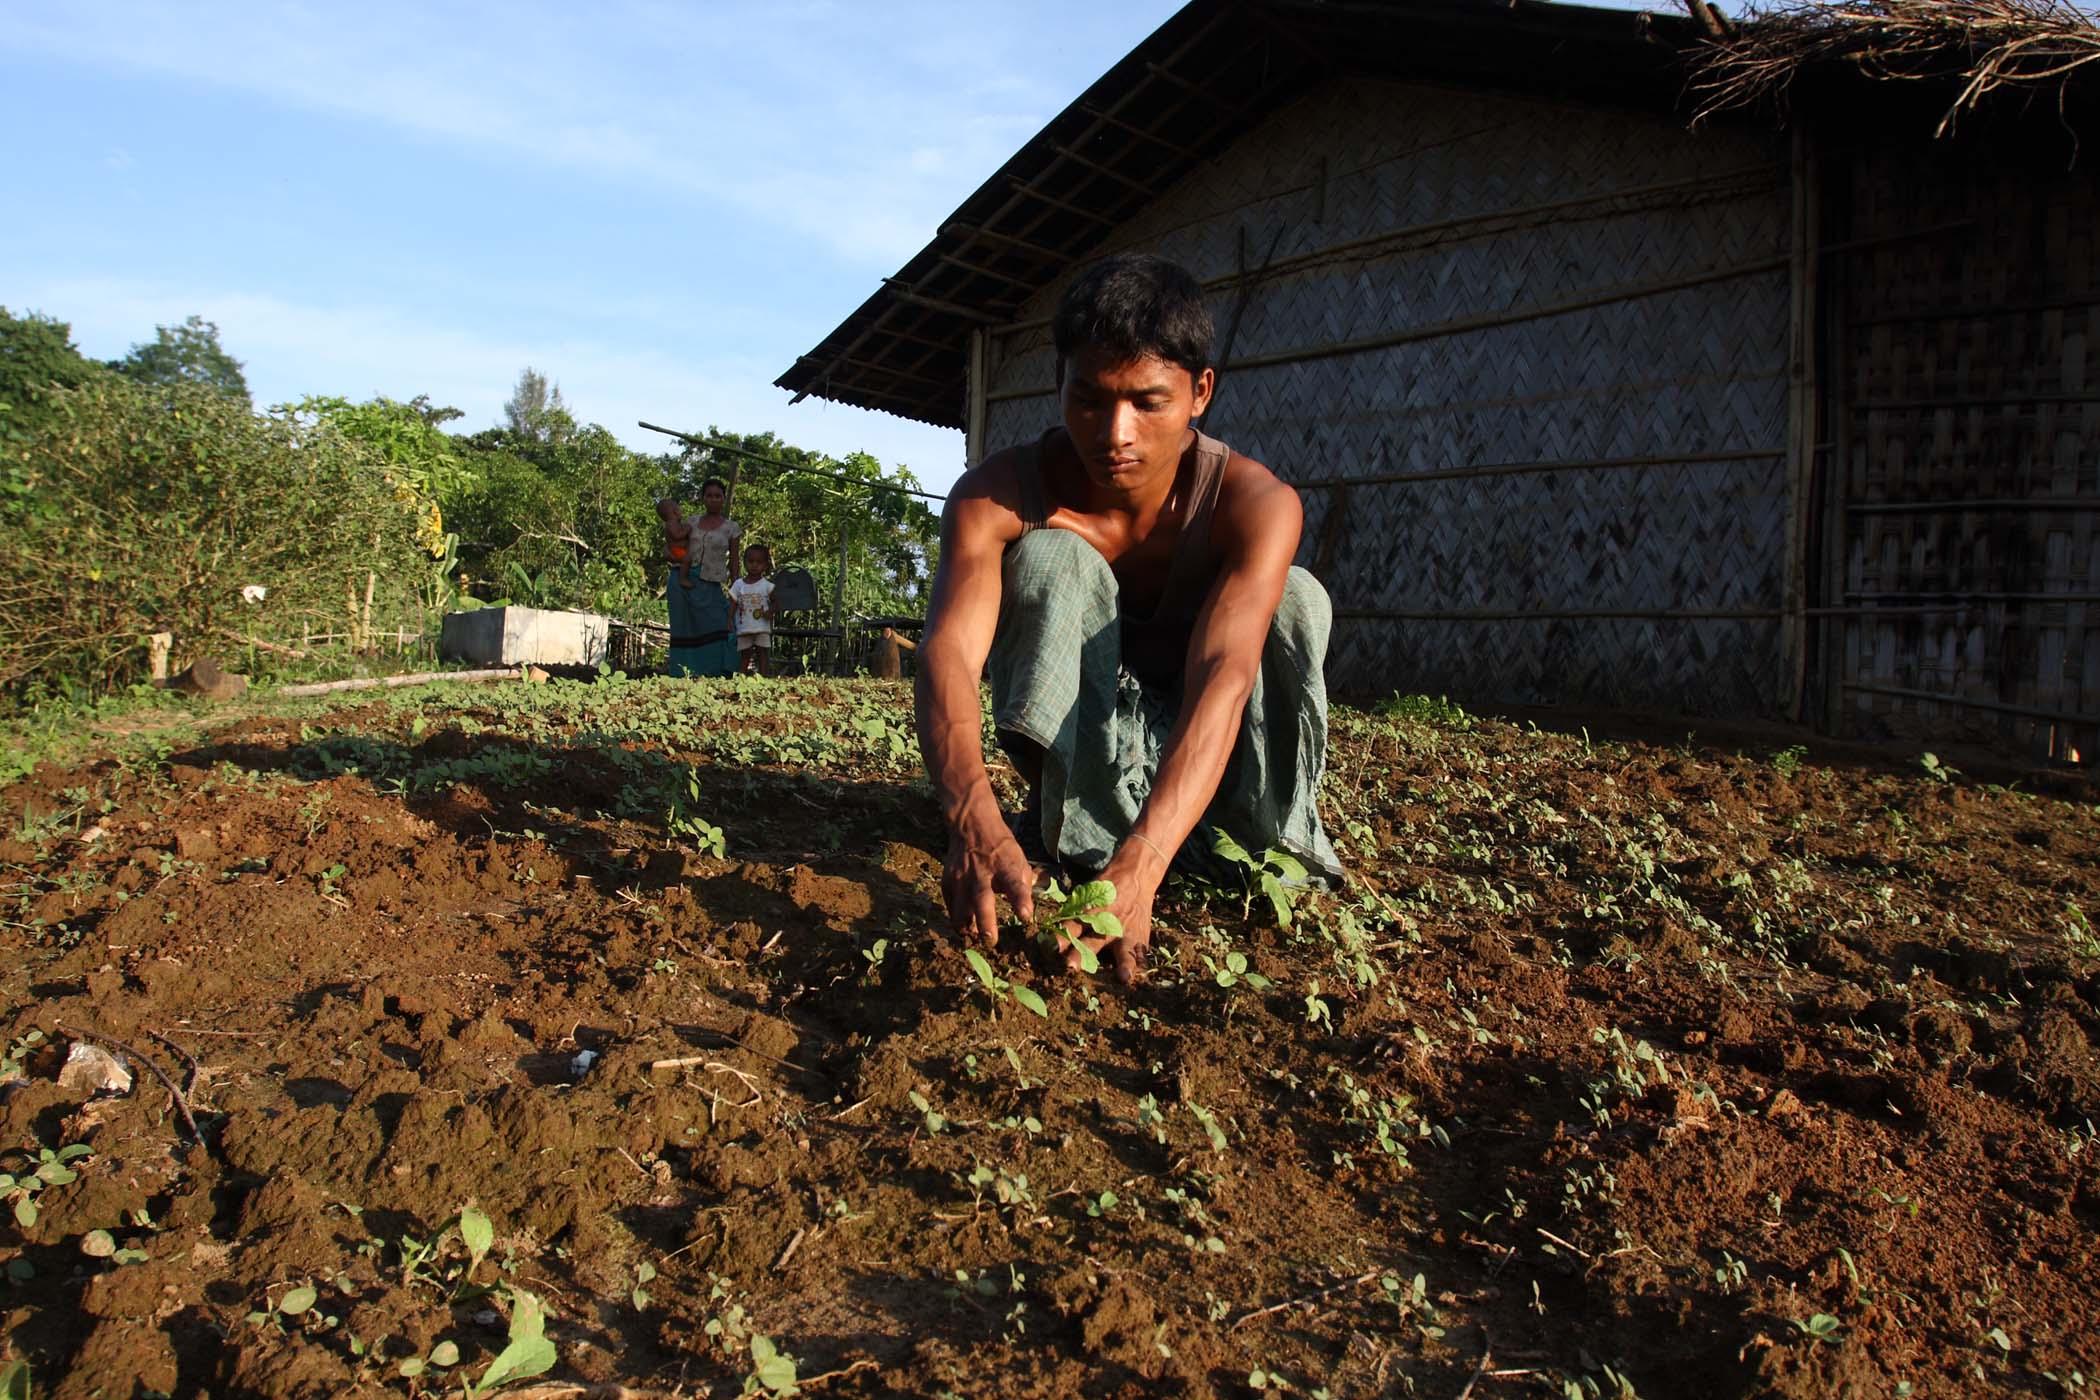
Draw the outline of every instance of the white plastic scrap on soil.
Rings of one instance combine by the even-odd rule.
[[[133,1075],[120,1056],[85,1041],[74,1041],[57,1078],[62,1087],[91,1094],[127,1095],[133,1087]]]

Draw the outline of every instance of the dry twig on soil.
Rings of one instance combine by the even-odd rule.
[[[171,1078],[140,1050],[114,1037],[54,1021],[55,1028],[70,1036],[89,1041],[99,1041],[120,1050],[145,1067],[167,1090],[194,1140],[200,1145],[207,1145],[184,1095]]]

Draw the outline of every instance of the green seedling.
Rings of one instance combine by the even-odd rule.
[[[397,1373],[401,1378],[414,1379],[432,1371],[441,1372],[457,1364],[460,1357],[459,1348],[454,1342],[447,1340],[436,1343],[425,1356],[404,1358],[398,1365]]]
[[[965,949],[965,960],[995,1004],[1009,997],[1041,1017],[1047,1018],[1047,1005],[1041,996],[1028,986],[1011,982],[997,974],[986,957],[976,948]]]
[[[0,1173],[0,1198],[12,1198],[15,1221],[24,1229],[33,1227],[40,1215],[35,1197],[48,1186],[68,1184],[77,1179],[77,1173],[67,1164],[92,1153],[93,1149],[83,1144],[72,1144],[55,1151],[49,1148],[40,1148],[30,1167],[23,1173]]]
[[[860,955],[867,964],[862,980],[871,980],[880,970],[889,946],[889,941],[885,938],[878,938],[870,947],[860,950]]]
[[[0,1365],[0,1400],[32,1400],[32,1377],[28,1361],[17,1358]]]
[[[779,1350],[770,1339],[762,1335],[753,1335],[750,1340],[750,1352],[753,1368],[745,1379],[741,1394],[752,1395],[763,1391],[777,1396],[795,1393],[797,1383],[797,1363],[794,1357]]]
[[[929,1134],[937,1135],[945,1128],[947,1121],[938,1111],[933,1108],[927,1098],[916,1089],[908,1092],[909,1102],[923,1114],[923,1122]]]
[[[1187,1106],[1203,1130],[1214,1152],[1222,1154],[1228,1150],[1228,1139],[1213,1113],[1199,1104],[1190,1101]]]
[[[45,1033],[39,1029],[31,1029],[15,1039],[8,1048],[4,1057],[0,1057],[0,1082],[20,1077],[25,1063],[35,1050],[45,1039]]]
[[[1321,990],[1318,980],[1314,979],[1310,984],[1308,992],[1304,1000],[1307,1024],[1317,1026],[1324,1025],[1328,1030],[1333,1030],[1333,1022],[1329,1003],[1319,995]]]
[[[657,1277],[657,1271],[653,1264],[643,1260],[636,1268],[637,1283],[630,1296],[630,1300],[637,1311],[647,1310],[651,1302],[651,1296],[646,1290],[646,1285]]]
[[[1842,1339],[1842,1331],[1838,1320],[1834,1315],[1817,1313],[1804,1320],[1796,1319],[1789,1320],[1799,1333],[1810,1338],[1812,1343],[1837,1342]]]
[[[540,1375],[551,1369],[559,1358],[555,1346],[545,1335],[545,1316],[542,1306],[532,1293],[514,1286],[507,1286],[511,1309],[506,1346],[491,1362],[478,1381],[464,1382],[463,1392],[467,1400],[477,1400],[514,1381]]]
[[[726,853],[726,839],[723,829],[706,821],[698,812],[702,794],[697,773],[687,772],[684,797],[675,799],[665,818],[666,829],[674,836],[689,839],[704,853],[720,858]]]
[[[396,1243],[404,1284],[424,1283],[445,1294],[451,1302],[486,1294],[490,1286],[473,1284],[473,1275],[492,1249],[494,1234],[491,1219],[471,1204],[423,1241],[404,1234]],[[463,1267],[446,1245],[455,1234],[468,1257]]]
[[[337,883],[347,872],[347,867],[341,863],[335,863],[322,872],[319,878],[319,892],[323,898],[332,901],[339,901],[340,897],[337,890]]]
[[[1238,950],[1230,950],[1225,953],[1222,966],[1207,954],[1203,955],[1205,963],[1213,970],[1215,983],[1221,988],[1230,989],[1242,982],[1257,990],[1265,990],[1270,984],[1270,980],[1261,974],[1251,971],[1247,957]]]
[[[1045,890],[1045,901],[1055,906],[1037,935],[1045,945],[1060,953],[1075,949],[1080,969],[1090,975],[1099,972],[1099,956],[1080,941],[1080,936],[1071,932],[1069,926],[1075,923],[1097,937],[1112,941],[1123,937],[1124,929],[1119,917],[1108,911],[1116,899],[1115,884],[1104,879],[1077,884],[1070,892],[1062,891],[1053,880]]]
[[[1298,891],[1308,878],[1306,868],[1296,857],[1278,848],[1266,848],[1258,858],[1224,832],[1219,832],[1212,843],[1215,853],[1239,867],[1247,886],[1243,902],[1243,918],[1250,914],[1253,900],[1257,892],[1268,900],[1278,925],[1290,929]]]

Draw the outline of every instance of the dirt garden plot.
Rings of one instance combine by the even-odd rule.
[[[352,707],[284,703],[202,731],[144,732],[0,793],[0,915],[6,922],[1,1258],[7,1351],[51,1397],[529,1394],[1091,1395],[1626,1396],[2076,1394],[2100,1365],[2100,1088],[2092,1049],[2100,1027],[2100,825],[2087,801],[1980,784],[1936,761],[1826,767],[1798,753],[1590,742],[1417,706],[1411,718],[1337,710],[1325,812],[1356,883],[1333,897],[1180,887],[1163,903],[1154,971],[1137,989],[1043,973],[1016,935],[977,975],[938,917],[941,830],[909,734],[909,693],[882,683],[625,683],[412,691]],[[61,1084],[61,1066],[80,1043],[119,1051],[137,1080],[126,1095]]]

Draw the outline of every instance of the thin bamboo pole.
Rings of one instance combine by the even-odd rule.
[[[1500,313],[1461,318],[1427,326],[1249,356],[1221,367],[1223,371],[1249,370],[1369,352],[1573,314],[1711,284],[1762,275],[1788,268],[1791,261],[1784,256],[1728,265],[1688,276],[1608,288],[1587,296]],[[987,394],[989,402],[1046,396],[1054,391],[1054,386],[1044,385]]]

